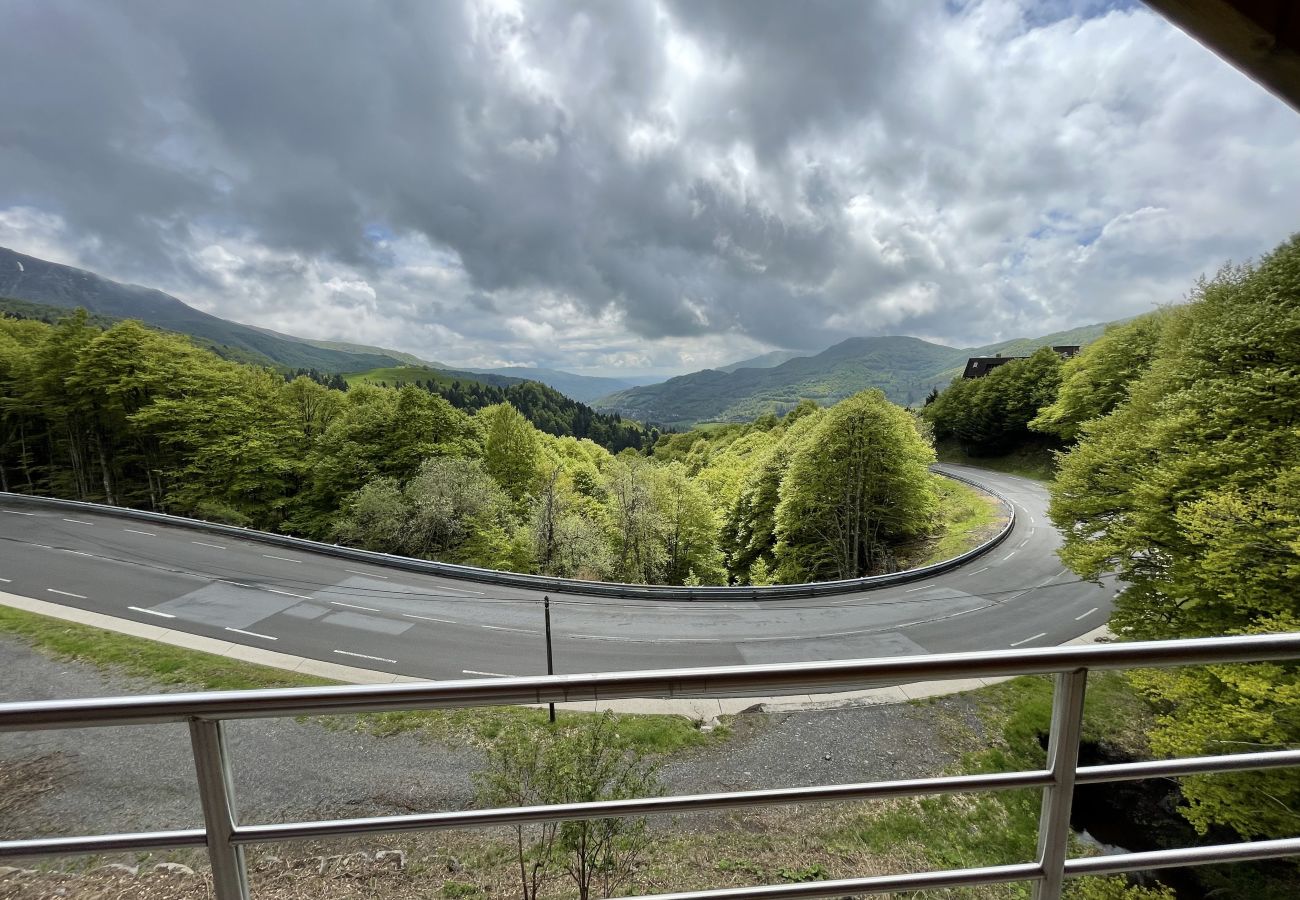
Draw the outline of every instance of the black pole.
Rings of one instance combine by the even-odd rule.
[[[544,596],[544,611],[547,666],[547,675],[554,675],[550,605],[549,596]],[[549,721],[554,724],[556,720],[555,704],[552,702],[548,704],[549,710]]]

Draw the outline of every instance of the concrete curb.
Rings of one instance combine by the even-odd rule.
[[[787,712],[836,709],[901,703],[964,692],[1000,683],[1008,678],[974,679],[922,682],[839,693],[758,698],[639,699],[556,704],[560,708],[578,711],[611,711],[623,713],[680,715],[699,721],[755,709],[764,712]],[[0,592],[0,605],[56,619],[291,672],[355,684],[419,683],[425,679],[348,666],[241,645],[8,593]],[[1071,640],[1066,645],[1090,644],[1111,636],[1105,626]]]

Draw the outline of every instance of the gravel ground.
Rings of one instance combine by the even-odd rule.
[[[482,764],[478,750],[429,744],[409,735],[382,737],[326,728],[312,722],[282,719],[237,721],[228,724],[241,820],[248,822],[280,821],[292,817],[360,816],[470,807],[473,800],[470,774]],[[738,716],[731,738],[720,746],[685,752],[670,759],[662,771],[670,792],[753,789],[913,777],[936,774],[953,761],[953,734],[978,727],[967,701],[951,698],[923,706],[898,705],[842,710]],[[0,734],[0,767],[11,767],[26,759],[58,760],[58,776],[52,790],[35,795],[23,809],[0,818],[0,837],[184,828],[201,824],[186,730],[181,725],[148,726]],[[85,664],[50,660],[16,640],[0,637],[0,700],[64,698],[155,692],[159,689],[149,681],[112,676]]]

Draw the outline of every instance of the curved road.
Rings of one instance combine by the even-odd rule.
[[[413,676],[438,679],[545,673],[542,597],[533,591],[458,581],[106,515],[0,504],[0,590],[203,636],[310,658]],[[1046,517],[1047,492],[1038,482],[973,468],[946,466],[999,491],[1017,506],[1016,528],[999,547],[958,569],[921,581],[849,595],[762,602],[670,602],[559,595],[551,600],[556,671],[561,673],[823,660],[1058,644],[1105,624],[1115,586],[1081,582],[1058,561],[1059,535]]]

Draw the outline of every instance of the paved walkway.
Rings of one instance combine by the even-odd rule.
[[[8,593],[0,592],[0,605],[119,633],[278,669],[354,684],[416,683],[423,679],[321,661],[227,642]],[[862,690],[823,694],[789,695],[779,697],[638,699],[556,704],[558,708],[587,711],[611,710],[615,712],[673,714],[704,720],[757,707],[769,712],[899,703],[982,688],[1008,679],[973,678],[956,680],[920,682]],[[1073,645],[1093,643],[1110,635],[1104,626],[1066,643]]]

